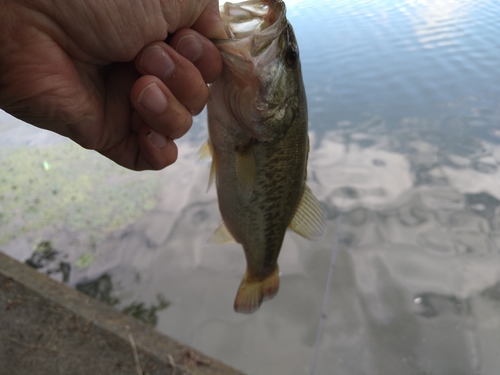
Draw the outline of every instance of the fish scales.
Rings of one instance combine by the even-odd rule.
[[[258,144],[255,149],[257,170],[254,193],[246,203],[244,199],[239,201],[242,206],[248,203],[248,212],[253,225],[247,232],[253,235],[246,241],[248,249],[246,253],[249,270],[254,274],[264,276],[274,270],[285,232],[298,204],[303,190],[300,186],[304,184],[304,175],[305,167],[304,156],[298,151],[302,148],[292,148],[286,145],[298,143],[289,138],[295,138],[304,139],[303,130],[298,127],[291,126],[288,132],[277,142]],[[255,235],[255,233],[262,233],[262,237]]]
[[[237,293],[234,306],[237,312],[250,313],[258,309],[262,301],[274,297],[279,287],[279,274],[277,261],[286,231],[289,227],[304,237],[313,239],[322,235],[325,229],[325,220],[319,204],[306,185],[306,168],[308,153],[307,107],[296,40],[292,27],[286,19],[284,2],[276,0],[254,0],[236,4],[225,4],[221,9],[221,19],[225,24],[229,39],[215,41],[223,57],[224,65],[221,75],[211,86],[208,104],[209,149],[213,159],[211,173],[215,179],[220,210],[223,222],[214,235],[211,243],[223,243],[232,238],[243,246],[247,263],[247,269]]]

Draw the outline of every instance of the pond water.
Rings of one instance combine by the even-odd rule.
[[[451,0],[288,0],[288,16],[297,33],[309,106],[311,147],[308,184],[323,205],[328,218],[327,236],[314,243],[288,232],[279,259],[282,274],[279,294],[251,316],[233,313],[232,303],[245,267],[244,253],[238,245],[209,246],[205,244],[220,221],[215,190],[205,193],[209,166],[196,163],[196,152],[207,135],[205,113],[197,118],[191,132],[179,142],[179,161],[162,172],[129,173],[98,155],[59,137],[0,114],[0,250],[155,326],[162,332],[250,374],[310,374],[332,251],[336,251],[332,282],[316,362],[316,374],[352,375],[357,374],[497,374],[500,362],[500,1],[495,0],[467,1]]]

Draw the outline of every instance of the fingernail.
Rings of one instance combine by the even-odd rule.
[[[153,144],[160,149],[162,149],[165,147],[168,142],[166,137],[153,131],[149,131],[147,134],[148,139],[150,139]]]
[[[141,57],[140,66],[147,74],[153,75],[161,79],[163,79],[168,76],[172,73],[175,67],[174,63],[170,57],[163,49],[158,46],[153,46],[146,50]]]
[[[175,50],[184,57],[193,62],[197,61],[201,56],[203,52],[203,47],[199,40],[195,36],[191,35],[187,35],[180,39]]]
[[[167,98],[159,87],[156,83],[152,83],[144,88],[138,97],[137,102],[144,108],[148,111],[155,115],[163,113],[167,107]]]

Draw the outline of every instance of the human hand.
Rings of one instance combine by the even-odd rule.
[[[174,162],[177,157],[177,147],[173,141],[186,133],[191,126],[192,116],[202,110],[208,98],[207,84],[217,77],[223,67],[219,51],[208,39],[225,37],[219,18],[217,0],[110,0],[106,1],[88,0],[73,2],[62,0],[7,0],[0,2],[0,108],[21,119],[39,127],[67,136],[85,148],[96,150],[122,166],[135,170],[160,169]],[[167,36],[171,37],[168,44],[164,42]]]

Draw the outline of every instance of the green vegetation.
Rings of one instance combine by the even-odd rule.
[[[49,226],[66,229],[72,231],[83,230],[93,235],[111,230],[133,222],[139,218],[144,212],[153,208],[156,204],[158,187],[158,175],[153,172],[138,172],[129,171],[115,164],[93,151],[88,151],[68,140],[51,146],[40,147],[28,146],[0,149],[0,246],[9,242],[20,235],[32,232]]]

